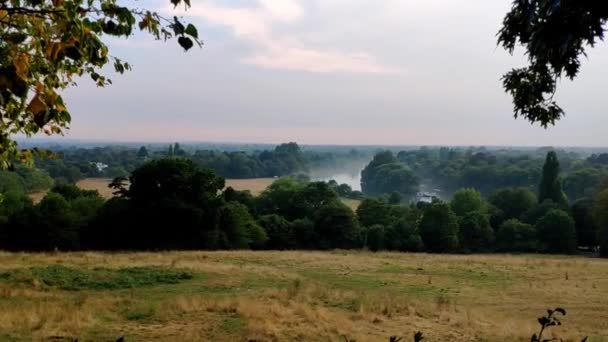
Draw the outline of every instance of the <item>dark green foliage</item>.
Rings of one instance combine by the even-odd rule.
[[[312,217],[317,210],[328,203],[338,201],[338,196],[327,183],[321,182],[315,182],[305,183],[292,178],[281,178],[275,182],[262,193],[258,201],[258,209],[260,214],[278,214],[289,220],[293,220],[306,217]]]
[[[228,202],[223,207],[220,214],[220,228],[223,236],[222,243],[220,247],[230,249],[241,249],[253,247],[259,248],[263,246],[268,239],[265,231],[254,219],[250,214],[246,206],[236,202]]]
[[[571,208],[572,216],[575,222],[576,228],[577,241],[579,246],[597,246],[599,243],[598,238],[599,228],[593,216],[593,200],[589,199],[581,199],[574,203]]]
[[[608,169],[604,168],[590,167],[584,167],[584,168],[576,170],[565,176],[563,183],[564,190],[570,200],[578,200],[586,198],[592,198],[595,193],[605,179],[608,179]]]
[[[533,334],[531,338],[530,342],[542,342],[559,341],[563,341],[563,339],[556,338],[555,336],[549,339],[543,339],[543,335],[546,330],[553,326],[561,326],[562,324],[561,320],[557,314],[562,314],[560,315],[565,317],[566,313],[565,309],[559,307],[552,310],[552,309],[547,310],[547,315],[538,318],[538,322],[541,326],[540,330],[538,334]],[[580,342],[587,342],[587,337],[584,337]]]
[[[407,196],[413,195],[418,190],[419,180],[410,169],[396,159],[391,152],[385,151],[375,155],[373,160],[364,168],[361,174],[361,187],[364,194],[376,195],[389,194],[393,192],[397,192]]]
[[[28,193],[45,190],[51,187],[54,182],[48,173],[39,169],[22,165],[17,165],[13,171],[0,171],[0,193],[5,193],[9,192],[18,193]]]
[[[567,209],[567,207],[557,204],[550,200],[545,201],[535,205],[531,207],[521,215],[521,220],[522,222],[534,225],[538,220],[549,212],[549,211],[554,209],[565,210]]]
[[[67,200],[73,200],[80,197],[99,197],[98,191],[94,190],[87,190],[81,189],[74,184],[68,183],[59,182],[52,187],[50,191],[51,193],[55,193],[60,195]]]
[[[192,204],[203,205],[217,199],[217,193],[224,188],[225,183],[224,179],[216,176],[212,171],[198,167],[195,163],[187,159],[179,158],[166,158],[150,161],[134,171],[130,179],[130,185],[128,196],[134,201],[140,203],[153,203],[162,200],[177,200]]]
[[[503,188],[496,191],[490,196],[489,201],[492,205],[499,209],[504,220],[516,218],[519,219],[522,214],[538,203],[536,196],[533,192],[526,188]]]
[[[522,116],[533,123],[537,122],[546,127],[562,117],[564,112],[553,100],[558,80],[564,75],[571,79],[577,76],[581,65],[580,57],[586,56],[585,48],[594,46],[596,42],[603,40],[608,13],[605,3],[601,1],[554,1],[550,0],[522,1],[516,0],[504,19],[498,40],[499,44],[512,53],[518,44],[523,45],[530,65],[523,68],[514,69],[503,77],[504,89],[512,95],[515,109],[515,116]]]
[[[315,229],[315,222],[308,218],[303,218],[294,220],[291,224],[291,229],[293,232],[296,243],[298,248],[309,249],[314,249],[318,248],[319,238],[318,234]]]
[[[538,202],[542,203],[547,200],[550,200],[557,204],[564,205],[567,203],[566,196],[562,189],[561,180],[559,176],[560,168],[556,153],[554,151],[550,151],[547,155],[545,163],[543,167],[543,171],[539,189]]]
[[[359,226],[357,221],[355,215],[350,208],[339,201],[334,201],[325,204],[316,211],[314,219],[316,235],[319,239],[318,245],[321,249],[350,248],[356,247],[356,243],[359,237]]]
[[[82,238],[81,233],[90,223],[97,214],[104,201],[98,194],[80,190],[76,191],[67,186],[58,186],[57,191],[51,191],[37,205],[32,206],[30,201],[24,201],[11,197],[9,204],[14,207],[7,209],[12,211],[8,224],[2,229],[6,240],[2,241],[3,247],[8,249],[43,250],[51,250],[55,249],[66,250],[73,250],[82,248]],[[61,194],[66,193],[67,198]]]
[[[143,159],[147,158],[149,155],[149,153],[146,147],[145,146],[141,146],[137,153],[137,157]]]
[[[252,214],[256,214],[257,212],[256,204],[256,200],[253,196],[249,190],[240,191],[236,190],[231,187],[227,187],[223,193],[223,197],[225,202],[237,202],[246,206]]]
[[[304,172],[308,171],[309,163],[299,146],[295,143],[288,143],[276,146],[274,150],[250,153],[240,151],[230,152],[222,152],[207,150],[200,150],[195,152],[190,158],[201,166],[212,169],[220,175],[225,177],[234,178],[251,178],[264,177],[287,176],[294,175],[299,172]]]
[[[516,219],[510,219],[502,223],[496,234],[496,247],[498,251],[505,252],[531,252],[536,251],[538,243],[537,242],[537,235],[534,226],[529,224],[523,223]]]
[[[388,203],[393,205],[397,205],[400,204],[403,198],[403,196],[398,192],[393,192],[389,195],[388,199]]]
[[[390,209],[390,205],[389,205],[381,199],[373,198],[365,198],[360,204],[357,209],[357,214],[359,222],[362,226],[370,227],[373,225],[377,225],[388,226],[391,224]]]
[[[369,228],[363,228],[362,234],[364,235],[364,247],[368,248],[372,251],[376,251],[385,249],[386,245],[386,235],[385,228],[381,225],[371,225]]]
[[[408,217],[403,217],[399,219],[386,229],[385,237],[386,245],[389,250],[417,252],[424,250],[424,245],[421,237],[416,227],[418,217],[417,214],[413,214]]]
[[[600,252],[602,257],[608,257],[608,189],[604,189],[598,193],[595,197],[594,203],[593,214],[595,221],[598,225],[598,237],[600,248]]]
[[[280,250],[294,248],[296,243],[294,236],[292,224],[281,216],[273,214],[261,216],[258,220],[259,224],[264,228],[268,237],[268,240],[266,244],[266,248],[271,249]]]
[[[441,202],[435,202],[425,209],[419,227],[420,235],[425,246],[428,251],[441,253],[453,251],[457,248],[459,243],[458,238],[459,227],[457,217],[448,204]]]
[[[80,267],[76,268],[60,265],[52,265],[5,271],[0,274],[0,281],[12,283],[23,283],[28,284],[39,283],[45,286],[67,290],[75,291],[91,289],[96,290],[113,290],[165,284],[176,284],[193,278],[193,274],[184,270],[170,269],[159,267],[133,267],[116,269],[102,268],[87,269]]]
[[[464,216],[469,213],[476,212],[484,212],[486,209],[486,204],[484,201],[480,192],[474,189],[468,188],[459,190],[454,193],[452,201],[450,203],[453,212],[458,216]]]
[[[488,215],[481,211],[473,211],[459,218],[459,243],[462,250],[472,252],[486,252],[492,249],[494,242],[494,232],[490,224]]]
[[[575,224],[573,219],[565,211],[553,209],[549,211],[546,215],[539,219],[535,225],[539,242],[541,245],[541,250],[551,253],[557,253],[570,254],[575,252],[577,246]]]

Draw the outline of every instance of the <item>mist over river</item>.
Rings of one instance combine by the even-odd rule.
[[[355,191],[361,191],[361,175],[360,171],[349,171],[351,172],[343,171],[342,172],[336,171],[332,172],[328,170],[315,170],[310,173],[311,180],[316,181],[328,181],[333,179],[339,184],[347,184]]]

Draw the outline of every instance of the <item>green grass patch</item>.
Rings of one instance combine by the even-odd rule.
[[[118,269],[100,268],[77,268],[60,265],[33,267],[26,269],[16,269],[0,273],[0,281],[14,283],[29,284],[74,291],[87,289],[98,290],[113,290],[167,284],[176,284],[193,278],[193,273],[184,270],[156,267],[131,267]]]
[[[220,330],[225,333],[231,335],[235,335],[241,333],[245,326],[245,320],[241,315],[236,314],[225,318],[222,322],[220,326]]]

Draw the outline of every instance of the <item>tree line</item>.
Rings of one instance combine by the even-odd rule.
[[[463,188],[475,188],[487,197],[498,189],[508,187],[522,187],[535,191],[543,175],[543,166],[546,154],[554,150],[540,149],[535,151],[499,150],[490,151],[484,148],[473,148],[463,149],[442,147],[438,148],[421,147],[421,148],[394,153],[390,151],[380,151],[362,172],[361,184],[363,192],[368,195],[387,194],[396,191],[406,196],[410,196],[425,187],[431,189],[440,189],[442,197],[449,197],[457,190]],[[597,190],[608,177],[608,154],[604,153],[594,154],[584,157],[577,153],[564,151],[553,151],[560,161],[563,189],[569,203],[593,197]]]
[[[342,203],[334,182],[312,182],[290,177],[280,178],[256,198],[249,192],[225,188],[224,178],[184,157],[169,157],[151,160],[134,170],[128,180],[118,177],[111,185],[117,196],[105,202],[96,191],[82,190],[70,183],[59,183],[36,205],[26,196],[6,196],[0,205],[0,248],[12,250],[83,250],[250,249],[331,249],[367,248],[375,251],[379,250],[445,252],[514,252],[575,253],[578,245],[592,246],[601,245],[605,254],[608,222],[608,188],[598,192],[593,201],[569,206],[562,191],[557,156],[552,152],[547,156],[537,194],[526,188],[501,188],[486,199],[475,189],[467,188],[456,191],[450,201],[436,200],[432,203],[408,203],[393,197],[365,198],[355,211]]]

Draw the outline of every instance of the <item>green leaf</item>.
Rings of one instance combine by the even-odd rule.
[[[198,34],[197,30],[195,26],[191,24],[188,24],[185,30],[185,33],[195,38],[196,39],[198,39]]]
[[[193,41],[189,38],[183,36],[178,38],[178,42],[186,51],[193,47]]]

